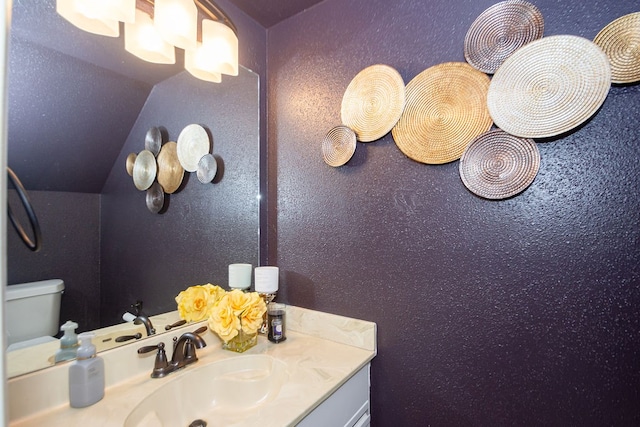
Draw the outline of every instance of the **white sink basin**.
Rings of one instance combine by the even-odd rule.
[[[173,379],[167,378],[153,381],[168,381],[137,405],[125,420],[124,427],[187,427],[194,421],[199,419],[207,422],[209,426],[226,424],[223,422],[239,421],[270,401],[277,395],[288,376],[285,364],[267,355],[242,355],[211,363],[203,366],[191,365],[180,375]]]

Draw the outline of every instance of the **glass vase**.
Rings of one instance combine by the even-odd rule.
[[[222,347],[223,349],[241,353],[253,347],[257,344],[257,333],[249,334],[244,332],[241,327],[239,331],[238,335],[227,342],[223,342]]]

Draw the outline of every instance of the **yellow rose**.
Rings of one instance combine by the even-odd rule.
[[[225,294],[212,309],[208,321],[208,325],[211,330],[218,334],[223,341],[227,342],[239,334],[238,333],[240,326],[240,320],[233,310],[229,296],[229,294]]]
[[[252,334],[256,333],[263,323],[263,316],[266,311],[266,305],[263,299],[255,292],[248,294],[248,306],[243,313],[241,317],[241,322],[242,328],[245,333]]]
[[[227,293],[228,294],[231,306],[234,312],[237,316],[241,315],[249,306],[250,302],[249,297],[250,294],[238,289],[234,289]]]
[[[213,285],[209,283],[209,284],[202,285],[209,293],[209,305],[212,306],[215,304],[225,295],[226,291],[219,286],[217,285]]]
[[[179,293],[175,299],[178,305],[178,311],[181,318],[188,321],[200,321],[205,319],[209,316],[211,308],[219,298],[220,293],[218,289],[224,293],[222,289],[217,286],[208,284],[206,285],[200,285],[192,286]]]

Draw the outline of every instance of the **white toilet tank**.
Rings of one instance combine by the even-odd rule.
[[[64,283],[60,278],[6,286],[6,313],[7,345],[44,337],[52,337],[58,333],[61,297],[64,289]]]

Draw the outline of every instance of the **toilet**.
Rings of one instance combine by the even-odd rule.
[[[60,278],[6,286],[6,302],[5,306],[6,316],[6,332],[9,351],[34,345],[49,341],[55,340],[54,336],[59,332],[59,326],[60,306],[62,294],[64,290],[64,283]]]

